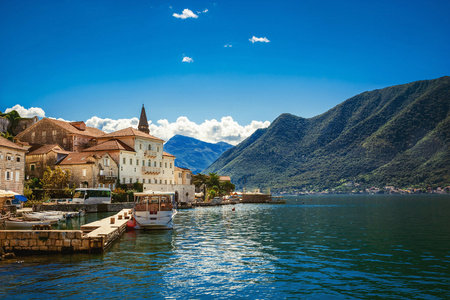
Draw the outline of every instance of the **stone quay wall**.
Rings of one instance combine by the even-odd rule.
[[[33,211],[61,211],[68,212],[84,210],[86,212],[118,212],[124,209],[130,209],[134,207],[134,202],[124,202],[122,203],[100,204],[76,204],[72,203],[64,204],[42,204],[33,206]]]
[[[21,253],[34,252],[38,252],[47,253],[51,252],[58,253],[67,253],[84,252],[88,253],[95,252],[102,252],[104,247],[104,237],[84,237],[82,231],[78,230],[67,230],[63,231],[59,230],[44,230],[40,231],[36,230],[2,230],[0,233],[0,246],[7,252]]]

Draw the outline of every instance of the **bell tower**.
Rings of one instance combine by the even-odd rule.
[[[145,133],[149,134],[150,131],[149,130],[148,120],[147,119],[145,110],[144,105],[142,107],[139,124],[138,125],[138,130]]]

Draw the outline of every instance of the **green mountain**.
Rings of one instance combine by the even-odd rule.
[[[446,76],[438,79],[415,82],[362,93],[347,100],[321,115],[307,119],[288,114],[282,114],[268,128],[258,130],[250,137],[237,146],[226,151],[210,166],[204,172],[213,172],[230,175],[237,188],[270,188],[274,191],[315,190],[324,190],[328,189],[347,190],[355,184],[361,186],[379,186],[393,185],[397,187],[450,186],[450,77]]]
[[[214,143],[216,144],[201,141],[190,137],[179,135],[175,135],[164,144],[164,151],[176,156],[175,165],[178,167],[188,168],[195,174],[196,174],[202,171],[212,163],[226,150],[234,146],[224,142]]]

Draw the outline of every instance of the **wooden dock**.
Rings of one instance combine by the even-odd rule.
[[[108,248],[116,239],[120,237],[122,233],[126,231],[126,226],[127,221],[131,218],[132,213],[131,209],[123,209],[118,213],[112,216],[81,226],[81,230],[84,236],[93,239],[97,239],[101,238],[102,242],[101,248],[104,250]]]

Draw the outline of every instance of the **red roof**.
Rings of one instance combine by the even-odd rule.
[[[1,137],[0,138],[0,146],[14,149],[19,150],[26,152],[27,150],[11,141],[8,140],[8,139]]]
[[[132,136],[136,137],[141,137],[160,141],[164,142],[164,140],[158,138],[146,133],[140,131],[131,127],[129,127],[124,129],[107,134],[105,134],[98,138],[104,139],[107,138],[116,138]]]
[[[97,151],[105,151],[122,150],[135,152],[135,150],[121,141],[117,139],[111,139],[95,146],[82,150],[82,152]]]
[[[175,156],[166,152],[163,152],[163,156],[165,156],[174,157],[175,159]]]
[[[95,159],[97,159],[101,157],[94,152],[76,152],[78,153],[72,152],[74,153],[71,153],[61,161],[57,164],[62,165],[67,165],[82,164],[95,163]]]
[[[96,128],[92,127],[84,126],[80,126],[79,125],[80,123],[84,124],[84,122],[69,122],[48,118],[44,118],[39,121],[28,128],[24,131],[18,134],[15,138],[20,139],[23,134],[24,136],[24,133],[29,131],[36,126],[41,122],[50,122],[60,127],[71,134],[75,134],[80,135],[94,137],[99,137],[105,134],[104,132]],[[80,127],[80,128],[77,127],[75,125],[79,126]]]
[[[55,144],[51,145],[35,145],[29,149],[29,153],[26,155],[39,155],[46,154],[51,151],[53,151],[57,153],[69,154],[71,152],[63,150],[59,145]]]

